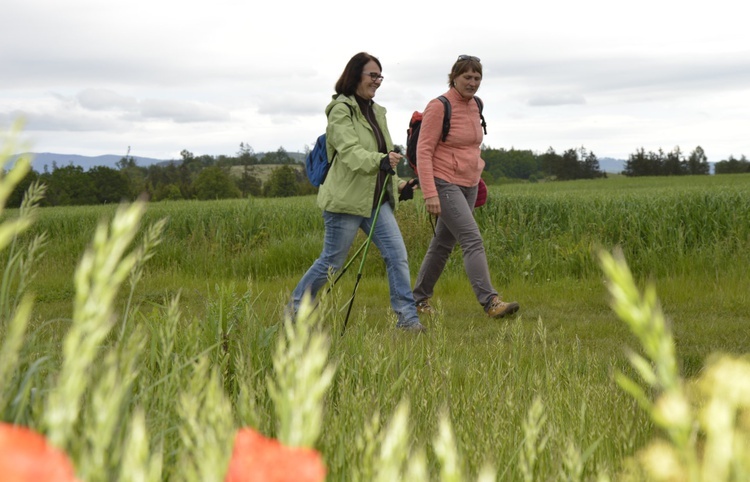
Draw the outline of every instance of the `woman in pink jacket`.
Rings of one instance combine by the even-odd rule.
[[[516,302],[504,302],[492,285],[483,241],[473,214],[480,176],[485,164],[481,157],[481,147],[483,136],[478,105],[473,98],[479,88],[482,78],[482,66],[478,57],[460,55],[449,73],[449,91],[444,94],[451,104],[450,130],[445,140],[441,139],[444,110],[443,105],[438,98],[430,101],[424,112],[417,148],[418,175],[427,211],[432,215],[438,216],[435,233],[421,266],[413,292],[419,313],[434,314],[435,310],[429,303],[436,284],[456,243],[461,245],[465,270],[478,301],[489,316],[498,318],[518,311],[520,305]]]

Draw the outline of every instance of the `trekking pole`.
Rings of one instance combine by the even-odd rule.
[[[347,312],[343,326],[341,335],[343,336],[352,309],[353,303],[358,285],[361,278],[364,265],[376,224],[379,213],[385,194],[387,185],[390,181],[391,174],[389,172],[386,176],[379,198],[375,213],[373,216],[372,224],[367,238],[363,246],[364,252],[360,264],[351,298],[350,298]]]
[[[324,297],[329,295],[335,285],[345,273],[354,261],[365,248],[369,240],[365,240],[365,241],[357,250],[343,267],[340,271],[338,271],[334,279],[329,279],[327,288],[325,292],[322,296]],[[312,311],[315,311],[321,305],[318,303],[313,306]]]
[[[325,295],[328,295],[332,289],[339,280],[345,273],[354,261],[364,249],[367,243],[367,239],[352,256],[348,262],[344,266],[337,274],[335,278],[330,282],[327,290],[326,291]]]

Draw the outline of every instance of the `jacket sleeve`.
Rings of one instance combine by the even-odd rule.
[[[334,152],[338,152],[338,162],[344,162],[353,173],[366,174],[372,174],[378,170],[383,155],[376,150],[368,150],[359,135],[363,127],[357,125],[356,113],[360,110],[356,107],[348,106],[341,101],[332,107],[328,114],[327,135],[329,158],[332,158]]]
[[[420,185],[425,199],[432,197],[437,196],[437,191],[435,186],[433,164],[435,151],[440,140],[442,132],[442,126],[444,111],[443,106],[439,99],[434,99],[429,102],[424,111],[417,147],[417,168]]]

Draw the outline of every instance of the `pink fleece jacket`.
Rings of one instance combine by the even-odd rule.
[[[420,184],[425,199],[438,195],[433,178],[438,178],[451,183],[466,187],[477,185],[486,162],[481,159],[481,146],[483,137],[478,106],[474,99],[465,99],[452,87],[445,95],[449,100],[452,108],[450,130],[445,142],[441,141],[444,106],[438,98],[431,100],[425,108],[417,146],[417,167]]]

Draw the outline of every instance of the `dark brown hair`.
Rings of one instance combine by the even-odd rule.
[[[364,67],[368,62],[373,61],[376,63],[382,72],[382,66],[379,60],[375,57],[365,52],[359,52],[350,59],[340,77],[335,85],[335,90],[337,94],[343,94],[349,96],[355,93],[360,82]]]
[[[478,73],[482,76],[482,66],[480,60],[469,59],[464,60],[457,60],[454,64],[448,77],[448,85],[453,88],[454,82],[457,77],[470,70]]]

